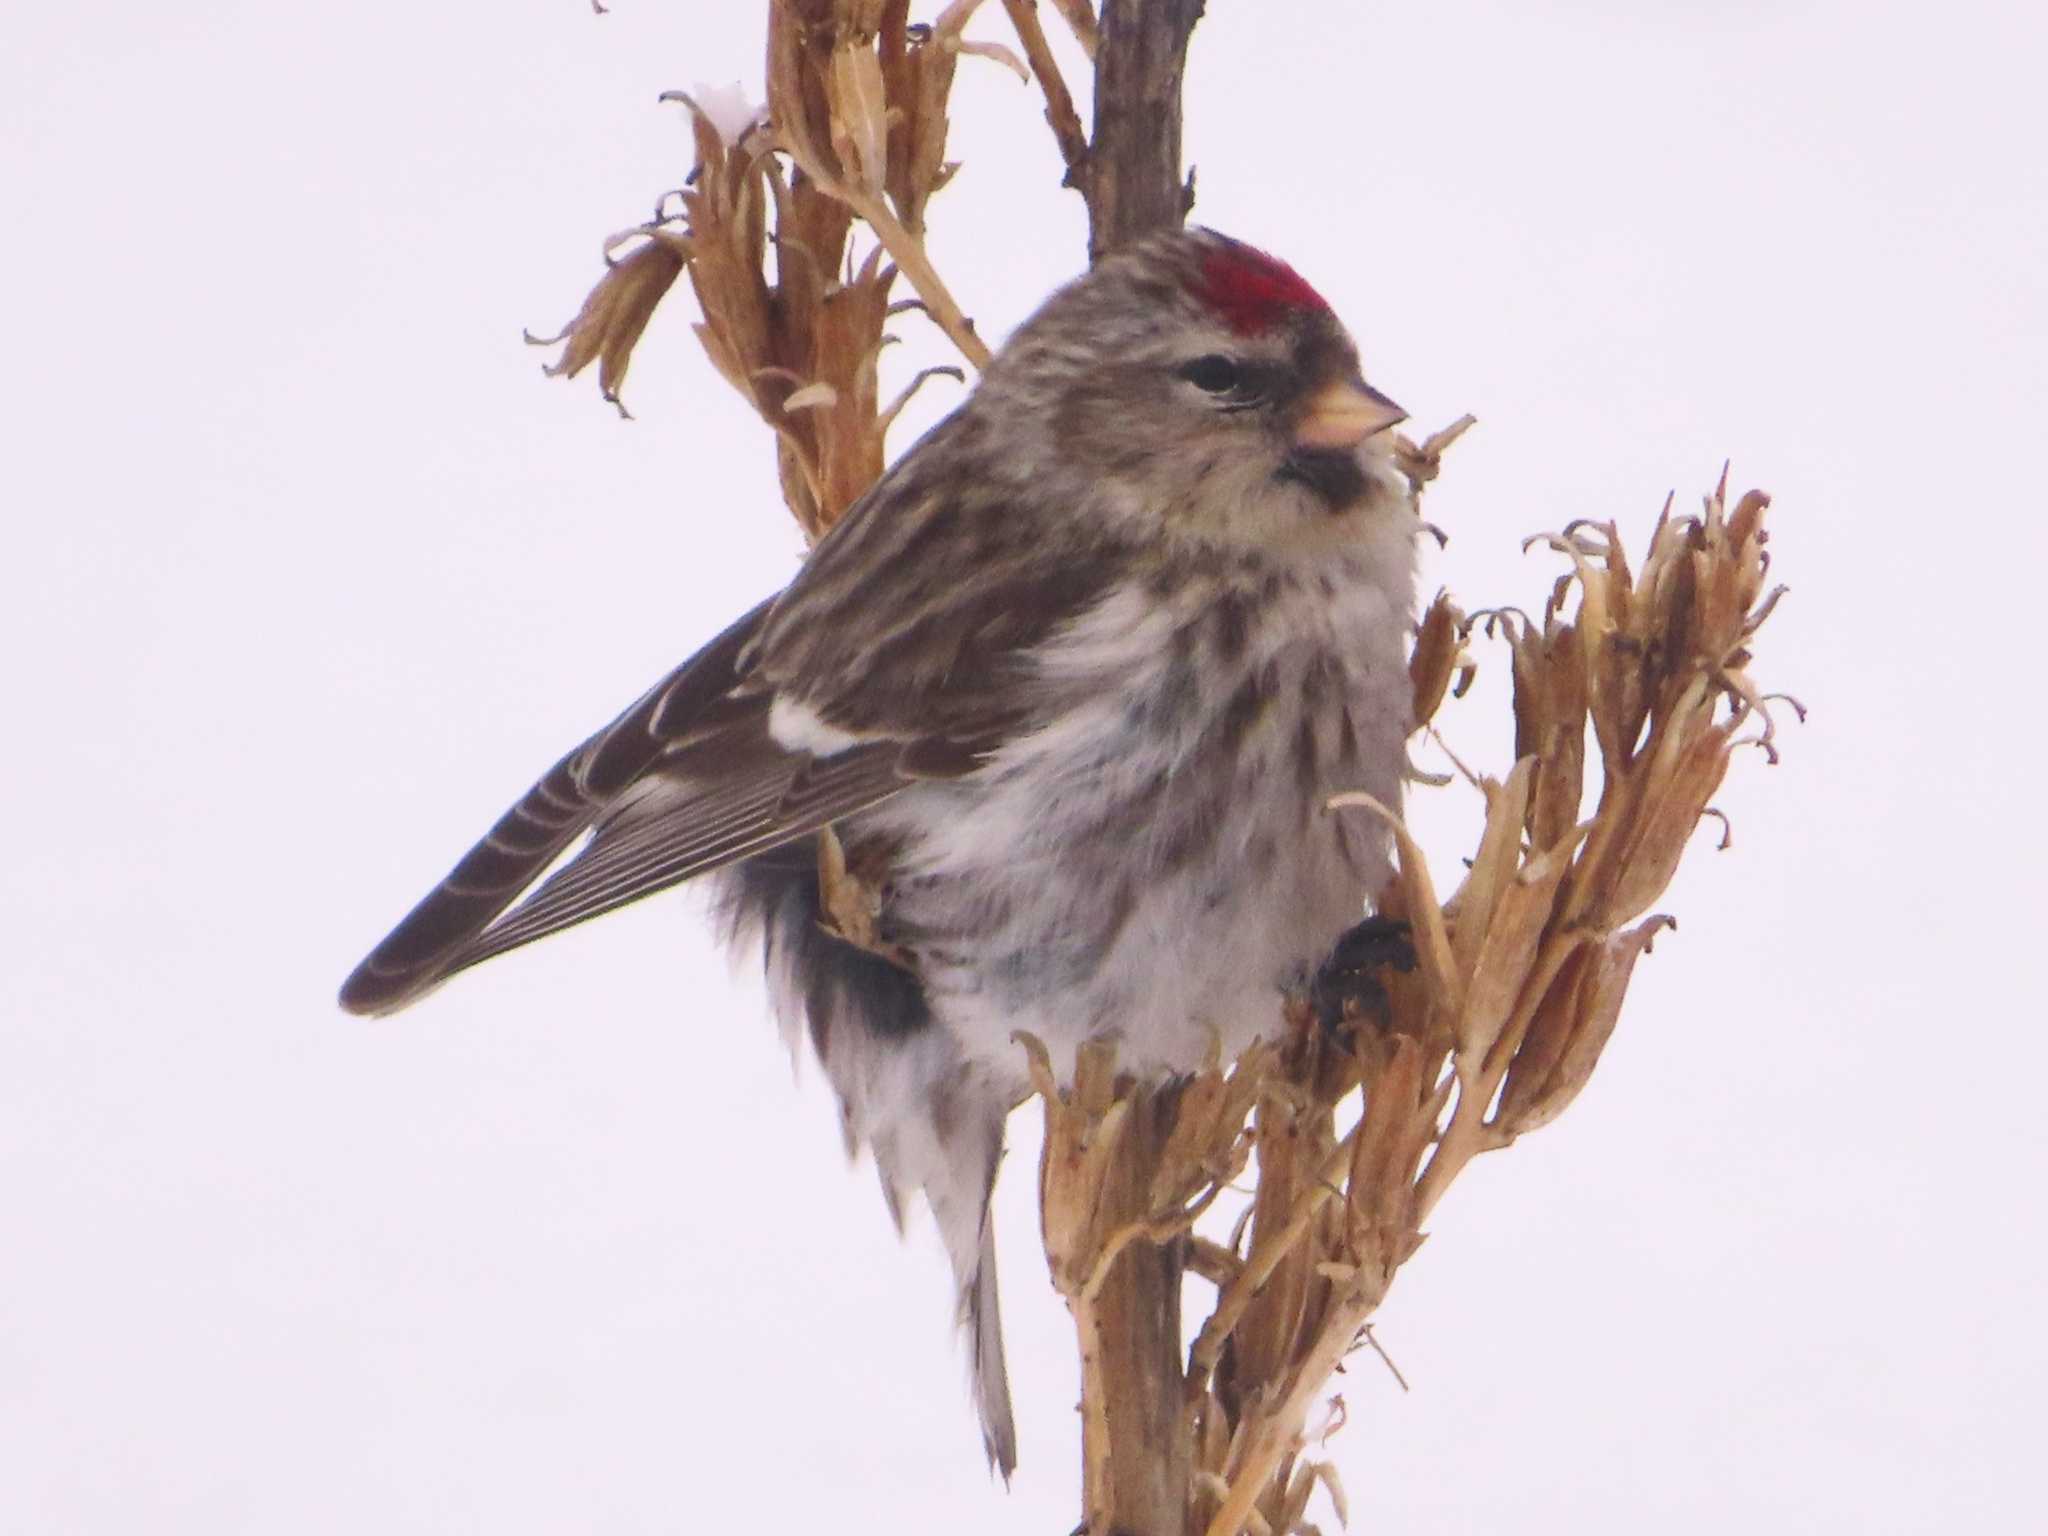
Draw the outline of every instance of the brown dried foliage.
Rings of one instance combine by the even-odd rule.
[[[1587,1083],[1615,1026],[1635,963],[1672,918],[1645,914],[1667,886],[1738,746],[1771,744],[1769,708],[1747,675],[1750,643],[1778,595],[1765,590],[1765,496],[1751,491],[1730,512],[1718,488],[1698,518],[1660,517],[1638,572],[1612,524],[1537,540],[1567,553],[1574,567],[1553,589],[1541,623],[1503,612],[1466,618],[1440,596],[1422,621],[1412,663],[1419,729],[1428,728],[1477,625],[1506,640],[1513,664],[1518,760],[1504,780],[1479,780],[1486,816],[1464,881],[1441,903],[1421,852],[1390,811],[1363,794],[1337,796],[1334,812],[1381,816],[1395,835],[1401,872],[1379,909],[1410,921],[1418,965],[1411,974],[1387,973],[1384,1015],[1354,1018],[1336,1039],[1297,1016],[1284,1038],[1282,1091],[1261,1101],[1256,1122],[1259,1176],[1238,1275],[1193,1348],[1189,1384],[1199,1446],[1193,1529],[1231,1536],[1251,1525],[1290,1532],[1317,1475],[1304,1457],[1306,1416],[1332,1370],[1352,1350],[1445,1191],[1477,1153],[1501,1148],[1558,1116]],[[1580,816],[1590,733],[1601,787],[1591,815]]]
[[[878,396],[878,364],[890,317],[908,306],[927,312],[977,368],[989,355],[930,262],[922,241],[927,203],[957,169],[944,159],[948,101],[961,54],[991,52],[1021,70],[1008,51],[965,42],[960,35],[978,0],[953,4],[928,28],[909,24],[907,0],[771,0],[768,30],[768,117],[730,144],[689,95],[667,93],[691,112],[696,160],[684,188],[664,198],[655,219],[606,242],[606,271],[563,333],[534,343],[567,345],[549,372],[572,377],[596,360],[601,389],[616,404],[632,353],[656,307],[686,270],[703,315],[695,330],[714,366],[774,430],[783,498],[814,540],[880,475],[887,428],[913,392],[937,372],[963,377],[955,367],[925,370],[886,406]],[[916,292],[915,301],[891,303],[899,272]],[[860,254],[855,233],[864,226],[873,239]]]
[[[1048,1269],[1075,1320],[1082,1367],[1084,1523],[1105,1530],[1143,1510],[1147,1527],[1219,1536],[1302,1531],[1317,1487],[1345,1514],[1335,1469],[1310,1453],[1309,1415],[1344,1359],[1370,1340],[1369,1321],[1450,1185],[1477,1154],[1502,1148],[1561,1114],[1588,1082],[1617,1023],[1634,966],[1671,918],[1653,913],[1739,745],[1775,752],[1769,702],[1749,678],[1750,645],[1779,594],[1766,590],[1765,496],[1752,491],[1728,509],[1723,484],[1696,517],[1659,516],[1638,569],[1613,524],[1580,523],[1532,540],[1569,560],[1536,620],[1512,608],[1466,614],[1441,594],[1420,620],[1410,668],[1418,734],[1469,684],[1480,639],[1504,642],[1512,668],[1516,761],[1504,777],[1475,779],[1484,814],[1467,871],[1447,901],[1399,817],[1364,794],[1336,796],[1329,814],[1379,817],[1396,842],[1399,871],[1378,909],[1411,925],[1416,968],[1384,975],[1384,1005],[1324,1030],[1298,1001],[1244,1057],[1163,1087],[1121,1079],[1109,1043],[1082,1050],[1073,1083],[1060,1084],[1036,1041],[1022,1040],[1046,1117],[1040,1184]],[[769,119],[729,145],[692,101],[696,163],[676,209],[607,244],[607,271],[568,328],[554,372],[575,375],[594,361],[613,400],[650,314],[686,270],[703,314],[696,332],[714,366],[773,430],[784,497],[808,536],[819,537],[882,471],[886,430],[910,391],[884,407],[876,380],[897,273],[974,366],[988,355],[923,249],[928,202],[956,170],[944,159],[947,103],[962,52],[1025,67],[1006,49],[961,36],[979,0],[957,0],[920,28],[903,0],[768,0]],[[1117,1310],[1150,1293],[1117,1278],[1151,1252],[1214,1283],[1218,1300],[1183,1360],[1143,1358],[1122,1345],[1147,1332]],[[1004,0],[1004,9],[1043,94],[1068,183],[1087,191],[1090,152],[1031,0]],[[835,923],[858,943],[872,927],[872,901],[827,836],[821,878]],[[1249,1205],[1225,1242],[1194,1232],[1195,1224],[1248,1168],[1256,1171]],[[1397,455],[1419,496],[1469,417]],[[1089,0],[1054,0],[1090,60],[1101,42]],[[1342,1426],[1336,1399],[1321,1438]]]

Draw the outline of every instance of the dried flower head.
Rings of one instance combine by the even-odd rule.
[[[878,364],[891,316],[910,306],[930,314],[977,367],[988,354],[923,251],[924,210],[957,167],[944,159],[947,102],[962,53],[992,53],[1015,66],[1007,51],[960,37],[975,4],[955,4],[929,26],[911,26],[905,0],[778,0],[770,6],[768,104],[764,114],[735,89],[666,93],[690,112],[696,160],[683,189],[664,198],[654,219],[607,242],[606,272],[564,331],[535,344],[567,344],[549,372],[573,377],[595,360],[604,397],[617,404],[631,356],[655,308],[686,269],[703,315],[696,332],[714,366],[774,430],[784,498],[809,536],[816,538],[879,476],[887,429],[912,393],[936,374],[963,377],[955,367],[926,368],[886,405],[879,397]],[[891,301],[899,270],[919,295],[909,306]],[[856,233],[864,224],[876,242],[857,252]]]

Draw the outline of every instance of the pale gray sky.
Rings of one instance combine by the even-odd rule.
[[[545,382],[517,336],[574,310],[607,232],[633,224],[688,168],[686,125],[659,90],[736,79],[759,92],[759,7],[632,0],[270,5],[17,6],[0,69],[10,355],[0,394],[9,575],[0,620],[16,830],[0,882],[0,1530],[27,1532],[678,1532],[746,1520],[765,1529],[1067,1531],[1076,1513],[1072,1349],[1035,1246],[1031,1117],[1020,1115],[999,1206],[1024,1466],[1008,1495],[982,1471],[929,1228],[895,1239],[865,1167],[848,1170],[817,1074],[794,1084],[754,979],[713,954],[689,897],[667,897],[474,974],[393,1022],[345,1020],[330,1001],[341,974],[538,770],[791,570],[799,542],[773,497],[766,435],[697,353],[683,299],[656,317],[618,422],[589,386]],[[1741,759],[1724,794],[1735,848],[1697,850],[1602,1071],[1567,1119],[1471,1172],[1440,1209],[1378,1330],[1415,1390],[1366,1362],[1341,1381],[1352,1424],[1334,1446],[1360,1527],[1386,1532],[2012,1528],[2034,1510],[2048,1350],[2043,1322],[2038,654],[2047,221],[2041,25],[2024,6],[1211,3],[1189,84],[1200,219],[1286,255],[1361,335],[1374,377],[1428,425],[1476,412],[1429,509],[1454,538],[1425,574],[1470,602],[1534,601],[1556,566],[1518,541],[1576,516],[1614,517],[1638,544],[1668,488],[1689,503],[1720,469],[1773,491],[1782,605],[1755,670],[1815,707],[1778,768]],[[1030,94],[997,67],[966,61],[954,148],[967,166],[933,207],[936,255],[988,335],[1000,335],[1082,260],[1082,223]],[[1498,771],[1508,754],[1490,694],[1447,716],[1460,751]],[[1445,868],[1473,811],[1449,790],[1416,811]],[[916,337],[891,360],[902,373],[941,350]]]

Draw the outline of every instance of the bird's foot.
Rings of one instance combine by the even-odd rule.
[[[1405,973],[1413,970],[1417,963],[1409,923],[1374,915],[1353,927],[1339,938],[1311,984],[1309,998],[1317,1019],[1325,1030],[1336,1030],[1348,1017],[1363,1016],[1385,1021],[1388,1011],[1387,991],[1374,973],[1389,969]]]

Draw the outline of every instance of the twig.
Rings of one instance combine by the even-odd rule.
[[[911,283],[930,315],[969,362],[978,370],[985,369],[992,355],[929,260],[922,241],[909,232],[881,197],[868,195],[851,186],[839,186],[832,189],[868,223],[903,276]]]
[[[1037,0],[1002,0],[1021,44],[1033,75],[1037,78],[1046,101],[1046,116],[1068,170],[1063,183],[1086,193],[1085,180],[1090,153],[1086,136],[1063,77],[1052,54],[1037,14]]]
[[[1156,231],[1180,226],[1192,202],[1191,184],[1182,181],[1182,83],[1190,34],[1205,9],[1202,0],[1106,0],[1101,17],[1096,65],[1095,122],[1087,193],[1091,217],[1090,253],[1092,258]]]
[[[1377,1355],[1404,1393],[1412,1391],[1410,1385],[1387,1351],[1378,1341],[1372,1323],[1367,1323],[1361,1330],[1361,1336]]]
[[[1059,11],[1090,61],[1096,60],[1099,44],[1099,35],[1096,17],[1090,0],[1052,0],[1055,9]]]

